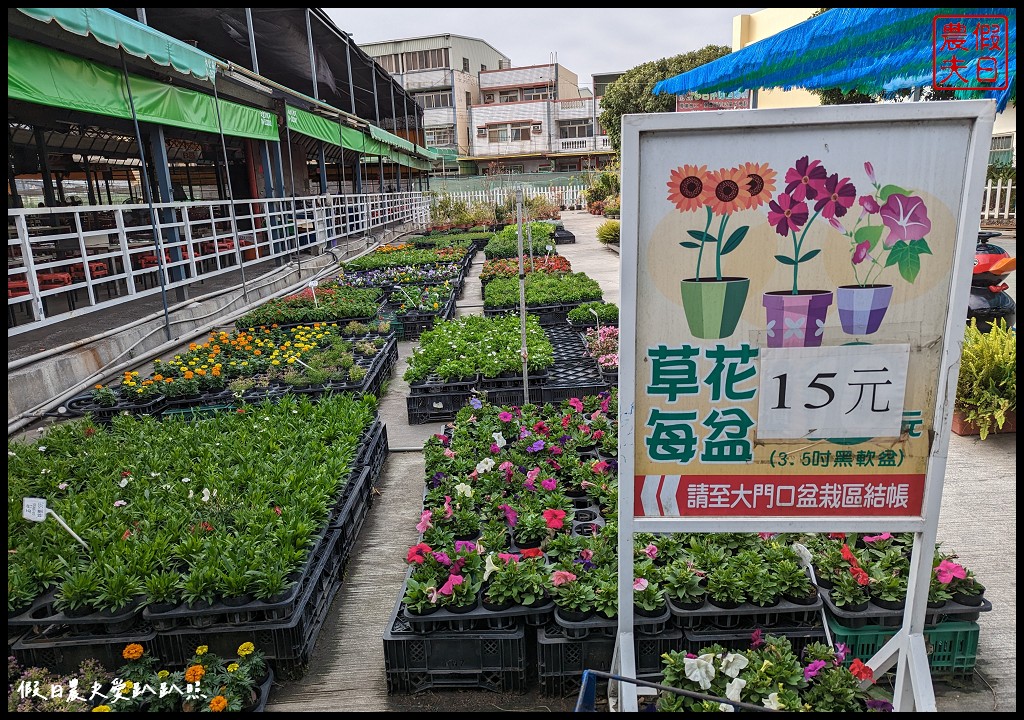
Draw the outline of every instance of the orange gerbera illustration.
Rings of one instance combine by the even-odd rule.
[[[709,173],[709,181],[710,187],[707,198],[707,203],[715,215],[721,216],[747,209],[750,195],[745,190],[747,179],[746,174],[742,169],[738,168],[723,168],[715,172]]]
[[[686,212],[698,210],[705,205],[710,183],[707,166],[684,165],[670,172],[670,180],[667,184],[669,189],[668,198],[680,212]]]
[[[747,205],[748,209],[754,209],[770,201],[775,191],[775,185],[776,173],[766,164],[746,162],[740,165],[740,170],[747,176],[743,184],[743,191],[748,197]]]

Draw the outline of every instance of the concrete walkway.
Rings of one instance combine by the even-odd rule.
[[[422,506],[423,474],[422,445],[425,439],[442,428],[442,423],[409,426],[405,398],[409,388],[401,378],[414,342],[402,342],[394,377],[380,405],[392,449],[403,449],[390,455],[378,484],[374,504],[355,546],[345,579],[317,643],[307,674],[301,680],[278,684],[271,694],[268,712],[345,711],[496,712],[571,711],[576,698],[545,698],[535,689],[523,694],[501,694],[480,690],[430,690],[414,695],[388,696],[382,638],[405,577],[404,550],[418,540],[415,528]],[[951,437],[938,537],[944,549],[957,551],[961,560],[984,582],[993,610],[980,616],[980,641],[974,682],[969,688],[936,684],[937,709],[946,712],[1012,712],[1016,710],[1016,562],[1015,545],[1016,455],[1015,434],[988,437]],[[585,272],[599,282],[608,301],[619,303],[619,254],[597,242],[596,229],[605,219],[582,212],[565,212],[562,217],[565,227],[576,235],[577,243],[558,247],[577,272]],[[479,270],[484,258],[478,255],[463,299],[459,302],[460,312],[480,312]]]

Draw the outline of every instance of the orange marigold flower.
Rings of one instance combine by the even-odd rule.
[[[185,372],[183,376],[185,380],[190,380],[194,378],[194,373],[190,370],[189,370]]]
[[[218,695],[210,700],[209,707],[212,712],[219,712],[224,711],[227,707],[228,703],[225,697],[221,695]]]
[[[141,658],[144,652],[142,645],[135,643],[131,643],[125,647],[122,653],[123,658],[127,660],[136,660]]]
[[[188,668],[185,674],[185,680],[189,683],[195,683],[200,682],[205,674],[205,669],[200,665],[193,665]]]

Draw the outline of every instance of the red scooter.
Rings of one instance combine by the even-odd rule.
[[[1000,319],[1005,319],[1008,327],[1015,327],[1015,301],[1007,294],[1008,286],[1004,279],[1016,268],[1016,258],[1012,257],[1001,247],[988,241],[1002,234],[994,231],[979,231],[971,285],[967,319],[976,318],[979,329],[986,333],[991,327],[992,323]]]

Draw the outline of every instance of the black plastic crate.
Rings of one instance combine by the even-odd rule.
[[[521,372],[518,374],[513,373],[508,375],[496,377],[486,377],[482,376],[478,379],[477,386],[478,389],[489,392],[494,391],[518,389],[522,389],[522,377]],[[528,379],[530,386],[543,386],[550,379],[551,370],[542,370],[527,374]]]
[[[233,626],[220,625],[200,630],[192,629],[172,630],[159,633],[156,638],[159,656],[171,664],[184,664],[199,645],[207,645],[212,652],[224,657],[229,657],[236,653],[238,646],[245,642],[252,642],[257,649],[263,651],[279,677],[292,680],[303,673],[331,605],[341,585],[341,579],[325,569],[316,583],[310,583],[300,599],[300,608],[288,621],[279,623],[255,623]]]
[[[579,691],[583,671],[589,669],[610,672],[616,640],[614,636],[593,636],[581,639],[568,638],[561,634],[561,628],[549,626],[537,629],[538,678],[545,695],[559,697],[568,696]],[[653,635],[640,633],[634,634],[635,644],[636,673],[642,675],[660,675],[662,671],[662,653],[683,650],[685,643],[684,634],[675,628]]]
[[[549,381],[543,388],[543,402],[558,403],[574,397],[582,397],[597,394],[608,389],[595,362],[589,358],[581,362],[556,364],[552,369]]]
[[[683,628],[699,628],[722,631],[739,630],[762,628],[767,632],[774,627],[801,627],[811,625],[820,626],[822,622],[821,609],[823,600],[819,597],[812,603],[804,605],[782,600],[772,607],[762,607],[746,602],[733,609],[718,608],[706,600],[700,608],[693,610],[681,609],[670,601],[669,606],[677,626]]]
[[[486,392],[487,401],[493,405],[504,406],[522,406],[524,403],[524,394],[521,386],[517,389],[495,390]],[[531,383],[529,386],[529,396],[531,404],[540,404],[544,402],[543,386],[536,386]]]
[[[433,375],[431,375],[421,382],[410,383],[410,395],[414,396],[423,395],[432,395],[458,393],[469,393],[475,388],[477,381],[477,377],[475,376],[466,379],[454,381],[445,381]]]
[[[468,404],[470,399],[475,396],[472,391],[461,392],[439,393],[427,395],[411,395],[407,397],[408,423],[413,424],[422,424],[428,422],[453,420],[460,409]]]
[[[688,629],[682,630],[685,641],[681,649],[689,653],[697,653],[700,649],[717,643],[730,650],[751,650],[753,630],[747,629],[732,631],[725,631],[710,629]],[[818,628],[809,626],[765,628],[761,629],[763,635],[785,636],[791,643],[794,653],[799,656],[803,649],[812,642],[826,642],[825,630],[819,624]]]
[[[521,626],[507,630],[459,631],[421,633],[405,629],[406,625],[397,618],[400,606],[400,598],[392,613],[391,622],[383,635],[383,643],[388,694],[409,694],[438,688],[481,688],[499,692],[524,692],[528,686],[527,669],[529,661],[525,627]]]
[[[71,674],[77,671],[82,662],[93,658],[110,671],[121,668],[125,663],[122,653],[126,645],[133,643],[141,644],[149,652],[155,651],[157,632],[150,626],[145,626],[144,631],[123,635],[82,635],[73,633],[56,636],[33,631],[28,632],[10,646],[9,651],[23,667],[44,667],[60,674]]]

